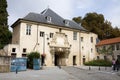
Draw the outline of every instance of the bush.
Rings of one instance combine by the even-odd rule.
[[[27,61],[27,67],[31,69],[33,69],[33,60],[34,58],[38,58],[39,60],[40,56],[40,53],[38,52],[32,52],[28,54],[27,57],[28,58]]]
[[[91,66],[111,66],[112,64],[112,62],[111,61],[101,60],[91,60],[93,61],[85,62],[84,65]]]

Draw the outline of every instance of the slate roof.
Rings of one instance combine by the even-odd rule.
[[[84,31],[88,31],[82,27],[82,26],[71,20],[67,20],[61,17],[53,11],[52,10],[48,8],[49,9],[46,9],[42,12],[40,14],[36,13],[30,13],[23,18],[21,19],[26,20],[37,22],[49,24],[54,25],[62,26],[63,27],[75,29]],[[49,17],[47,16],[51,17],[51,23],[48,23],[46,17]],[[65,24],[65,20],[68,21],[69,21],[69,25],[67,27]]]
[[[96,46],[100,46],[107,45],[111,44],[120,43],[120,37],[118,37],[116,38],[108,39],[100,41]]]

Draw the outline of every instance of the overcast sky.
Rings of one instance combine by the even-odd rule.
[[[117,26],[118,27],[120,28],[120,1],[118,0],[7,0],[8,4],[8,8],[7,8],[9,16],[8,19],[8,24],[10,25],[14,23],[18,18],[21,18],[28,14],[30,12],[34,12],[39,13],[43,11],[44,9],[48,8],[48,7],[54,11],[62,17],[66,19],[70,19],[70,21],[73,17],[77,17],[80,16],[84,17],[86,13],[93,12],[97,12],[99,14],[103,14],[105,18],[106,19],[111,22],[113,27]]]

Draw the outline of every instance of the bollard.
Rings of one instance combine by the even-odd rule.
[[[91,67],[89,65],[89,70],[91,70]]]
[[[16,75],[18,72],[17,67],[16,69]]]
[[[99,71],[100,69],[100,65],[98,69]]]
[[[58,68],[61,69],[61,67],[62,66],[58,65]]]
[[[105,70],[107,70],[107,67],[105,65]]]

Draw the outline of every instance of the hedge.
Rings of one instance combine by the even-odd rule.
[[[84,65],[89,66],[111,66],[112,64],[112,62],[107,60],[108,61],[104,60],[91,60],[93,61],[85,62]]]

